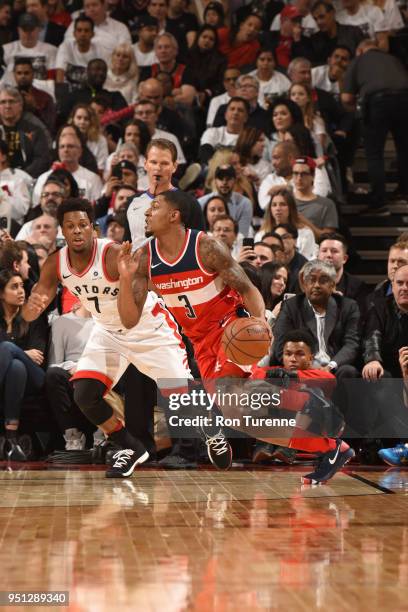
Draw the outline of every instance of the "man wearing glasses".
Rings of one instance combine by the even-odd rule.
[[[56,218],[57,210],[65,198],[65,186],[56,179],[50,177],[44,185],[41,195],[40,204],[31,209],[29,213],[29,219],[20,230],[16,238],[18,240],[26,240],[31,234],[33,224],[33,220],[42,215],[48,215]],[[63,237],[59,230],[58,237]]]
[[[45,131],[24,117],[23,110],[23,100],[19,91],[13,87],[5,85],[0,88],[0,138],[6,142],[8,149],[8,159],[11,168],[18,168],[23,170],[33,177],[36,178],[49,167],[51,160]]]

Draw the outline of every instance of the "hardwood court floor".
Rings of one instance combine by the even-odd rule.
[[[300,476],[308,468],[273,468],[219,472],[208,470],[170,472],[146,468],[136,472],[131,480],[109,481],[99,469],[47,469],[32,464],[20,471],[0,470],[1,489],[0,504],[0,591],[67,590],[71,593],[69,611],[213,612],[347,610],[403,612],[408,608],[408,470],[355,468],[339,474],[327,485],[313,488],[300,486]],[[63,610],[68,608],[25,607],[29,610]]]

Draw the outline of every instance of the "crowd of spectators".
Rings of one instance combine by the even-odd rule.
[[[85,449],[91,429],[74,405],[69,380],[93,322],[64,289],[42,318],[28,325],[19,313],[47,256],[65,243],[57,219],[57,207],[68,197],[85,197],[95,205],[97,235],[120,242],[135,235],[128,209],[137,197],[145,208],[155,189],[148,147],[152,139],[170,144],[162,155],[170,154],[168,186],[192,192],[191,227],[207,231],[222,241],[262,292],[274,337],[271,351],[262,361],[263,366],[282,365],[287,334],[294,329],[309,330],[315,367],[332,374],[340,383],[347,379],[408,378],[406,350],[408,343],[408,236],[401,236],[390,249],[386,279],[374,289],[349,272],[349,249],[356,250],[340,210],[343,204],[353,202],[353,166],[357,147],[364,146],[371,192],[366,210],[359,213],[380,220],[389,213],[384,164],[385,139],[390,131],[395,141],[397,185],[393,198],[408,199],[408,71],[405,63],[406,9],[395,0],[315,0],[234,2],[171,0],[0,0],[0,402],[5,436],[0,436],[0,458],[26,460],[30,454],[20,421],[28,397],[48,407],[69,451]],[[379,400],[375,418],[343,393],[338,397],[349,428],[365,437],[384,416]],[[134,371],[120,388],[128,400],[142,386],[149,404],[155,403],[148,383]],[[388,437],[397,438],[403,403],[402,392]],[[183,464],[182,443],[177,444],[173,468]],[[152,431],[148,412],[142,435]],[[262,458],[275,456],[269,445]]]

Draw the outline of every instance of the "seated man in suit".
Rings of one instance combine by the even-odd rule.
[[[317,260],[313,260],[306,263],[299,274],[299,280],[304,293],[290,298],[284,302],[274,328],[274,338],[273,357],[274,363],[282,363],[283,341],[288,331],[292,329],[305,328],[311,332],[316,342],[318,349],[315,354],[315,366],[334,373],[337,378],[354,378],[359,376],[355,363],[358,356],[360,339],[359,332],[360,313],[357,303],[353,300],[335,293],[336,281],[336,269],[330,264]]]

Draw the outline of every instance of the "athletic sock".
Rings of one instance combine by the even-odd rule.
[[[109,440],[113,442],[116,445],[124,449],[129,448],[135,450],[139,450],[142,443],[139,441],[122,425],[119,430],[111,432],[108,436]]]

